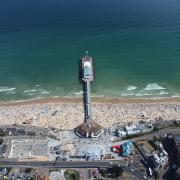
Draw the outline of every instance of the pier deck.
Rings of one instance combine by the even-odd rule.
[[[87,81],[85,82],[84,83],[84,102],[85,116],[85,122],[88,127],[89,125],[90,127],[92,118],[91,105],[90,90],[90,83],[91,82]]]
[[[81,74],[83,87],[84,105],[84,113],[85,111],[84,123],[83,123],[75,129],[76,134],[81,137],[98,137],[103,131],[102,127],[96,123],[92,121],[91,103],[90,92],[90,84],[94,79],[93,69],[92,58],[89,56],[87,55],[81,59]]]

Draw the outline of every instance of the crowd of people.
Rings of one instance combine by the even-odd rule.
[[[1,105],[0,110],[0,125],[15,124],[31,124],[31,125],[47,127],[52,126],[59,129],[72,129],[76,127],[84,121],[84,108],[82,102],[64,102],[58,101],[60,102],[44,102],[38,103],[38,102],[22,104],[8,105]],[[180,103],[176,102],[172,103],[168,102],[152,103],[123,103],[92,102],[92,119],[104,127],[108,127],[115,123],[125,124],[129,122],[139,122],[140,120],[151,121],[156,121],[157,119],[166,120],[179,120],[180,116]]]

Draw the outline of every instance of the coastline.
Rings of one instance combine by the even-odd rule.
[[[7,125],[18,124],[16,125],[26,124],[34,126],[45,127],[47,128],[52,127],[63,130],[71,130],[75,128],[79,125],[84,121],[84,115],[83,98],[47,98],[45,99],[29,100],[17,102],[18,101],[2,102],[0,104],[0,125]],[[92,100],[92,119],[106,129],[114,124],[119,124],[124,125],[128,123],[137,123],[142,120],[148,122],[155,122],[158,120],[164,121],[168,120],[180,120],[180,98],[147,99],[115,99],[98,97],[94,97]]]
[[[180,97],[172,97],[154,98],[119,98],[101,97],[92,97],[91,99],[92,103],[103,103],[108,104],[106,103],[115,104],[135,104],[152,103],[180,103]],[[56,103],[70,103],[68,104],[75,103],[83,103],[83,98],[61,97],[51,97],[47,98],[33,99],[26,100],[22,100],[4,101],[0,101],[0,106],[14,106],[21,105],[33,104],[37,104]]]

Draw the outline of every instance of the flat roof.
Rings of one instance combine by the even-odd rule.
[[[85,61],[84,64],[84,68],[86,66],[90,68],[91,68],[91,64],[90,61]]]

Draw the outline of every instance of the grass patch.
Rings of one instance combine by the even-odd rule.
[[[122,168],[118,167],[119,166],[115,166],[112,168],[102,169],[99,171],[101,175],[105,178],[116,178],[120,176],[122,176],[122,172],[123,172]]]
[[[80,177],[79,172],[78,172],[74,170],[67,170],[64,172],[64,176],[66,180],[80,180]]]

